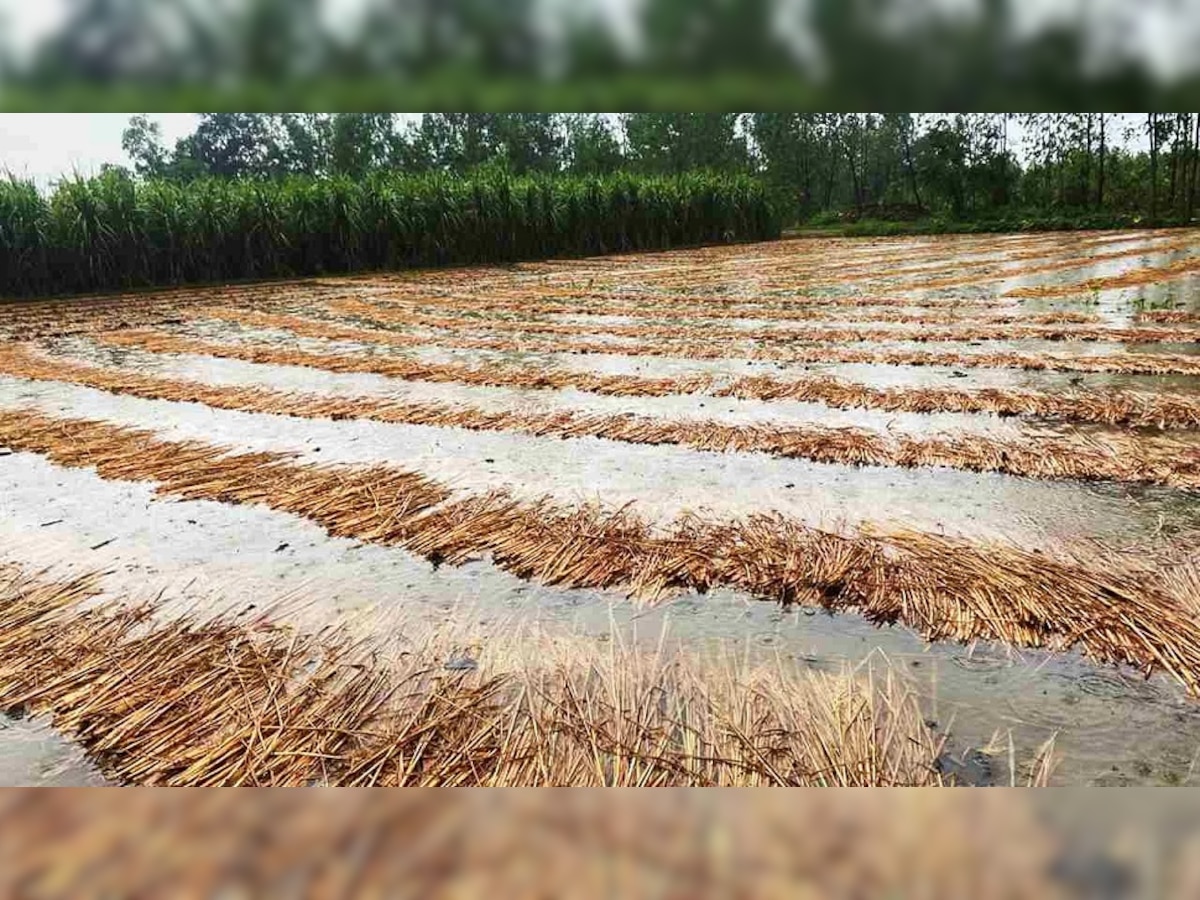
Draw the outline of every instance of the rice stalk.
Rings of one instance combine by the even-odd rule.
[[[442,486],[419,474],[382,466],[320,466],[291,462],[276,454],[236,453],[202,443],[161,441],[151,433],[92,421],[11,410],[0,414],[0,442],[14,450],[39,453],[60,466],[93,468],[101,478],[153,482],[159,495],[259,505],[309,518],[334,535],[404,548],[433,561],[455,564],[484,556],[519,577],[568,588],[621,588],[648,602],[680,588],[703,591],[722,586],[765,599],[859,612],[875,623],[903,622],[931,640],[997,640],[1017,645],[1061,649],[1076,646],[1096,661],[1132,665],[1146,673],[1164,670],[1194,692],[1200,691],[1200,622],[1170,593],[1154,563],[1101,547],[1092,558],[1032,551],[999,542],[976,542],[923,532],[833,534],[772,513],[719,522],[688,513],[671,523],[649,523],[627,508],[615,511],[594,505],[563,506],[548,499],[525,502],[503,492],[455,498]]]
[[[248,388],[231,388],[71,364],[31,355],[16,348],[0,348],[0,372],[33,380],[73,383],[118,394],[148,399],[201,403],[213,408],[317,419],[349,420],[360,419],[400,424],[522,434],[563,439],[593,437],[642,445],[675,445],[714,453],[747,452],[826,463],[908,467],[942,466],[971,471],[989,471],[1034,478],[1107,480],[1200,489],[1200,450],[1194,443],[1118,434],[1031,434],[1014,439],[962,433],[928,437],[884,435],[860,428],[811,425],[779,426],[768,423],[733,425],[701,418],[678,421],[628,413],[590,414],[564,410],[546,413],[527,413],[429,401],[405,402],[358,397],[327,397]]]
[[[295,633],[260,622],[254,628],[233,620],[181,620],[145,627],[146,608],[111,603],[81,609],[80,600],[92,593],[92,579],[48,582],[10,567],[0,571],[0,703],[6,709],[50,717],[54,727],[81,743],[105,775],[116,783],[154,786],[659,785],[939,785],[936,762],[941,745],[924,726],[914,694],[893,679],[878,681],[718,663],[681,650],[652,657],[628,648],[604,650],[582,640],[542,638],[536,653],[517,656],[494,648],[468,673],[445,669],[446,643],[435,635],[402,660],[382,661],[335,637]]]

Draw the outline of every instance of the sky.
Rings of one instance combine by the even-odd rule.
[[[129,164],[121,145],[121,137],[131,114],[55,113],[0,113],[0,173],[32,179],[43,187],[60,176],[76,173],[83,175],[96,174],[104,163]],[[200,118],[195,113],[153,114],[162,127],[164,140],[169,148],[176,140],[194,130]]]

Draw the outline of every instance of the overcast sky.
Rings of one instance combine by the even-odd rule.
[[[57,113],[0,113],[0,171],[33,179],[45,187],[52,179],[75,172],[84,175],[96,174],[103,163],[129,164],[121,146],[121,137],[131,114]],[[160,123],[167,146],[173,146],[176,140],[194,130],[199,118],[197,114],[157,114],[150,117]]]

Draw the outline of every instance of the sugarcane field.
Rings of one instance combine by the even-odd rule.
[[[677,249],[25,299],[0,304],[0,694],[4,783],[192,785],[697,785],[1194,784],[1200,743],[1200,230],[1178,229],[852,238],[798,236]]]

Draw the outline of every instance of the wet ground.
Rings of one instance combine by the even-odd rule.
[[[1018,770],[1052,736],[1062,760],[1056,783],[1197,784],[1196,759],[1200,751],[1200,707],[1172,682],[1090,664],[1073,654],[1016,651],[993,645],[926,644],[906,627],[878,628],[855,616],[782,608],[725,591],[682,595],[659,607],[636,606],[615,591],[558,590],[524,582],[482,561],[458,567],[435,567],[404,552],[331,537],[304,520],[263,508],[155,498],[150,485],[103,481],[88,471],[60,469],[31,454],[14,454],[0,470],[0,539],[9,558],[54,571],[103,571],[102,586],[109,596],[154,600],[164,615],[264,615],[308,630],[339,620],[357,636],[378,639],[384,652],[402,652],[447,619],[476,641],[507,640],[514,631],[535,625],[656,646],[663,635],[706,653],[733,653],[756,661],[827,672],[899,669],[923,695],[929,727],[953,735],[949,754],[968,768],[963,777],[1006,784],[1012,779],[1007,744],[1010,732]]]
[[[715,453],[674,446],[646,446],[586,437],[564,441],[504,432],[483,432],[357,420],[311,420],[216,409],[200,404],[139,399],[61,383],[30,382],[0,377],[0,408],[23,407],[72,418],[90,418],[153,431],[164,439],[206,441],[239,450],[297,453],[302,461],[353,464],[389,463],[406,470],[419,471],[464,494],[502,487],[531,500],[547,495],[566,503],[601,501],[614,508],[631,503],[654,520],[671,520],[688,511],[725,519],[771,509],[813,526],[839,530],[873,522],[889,527],[910,527],[971,538],[1006,539],[1031,549],[1076,537],[1133,542],[1153,532],[1187,532],[1200,528],[1200,505],[1172,489],[1098,482],[1085,484],[938,468],[909,469],[817,463],[745,453]]]
[[[653,645],[663,634],[707,653],[731,652],[819,671],[894,667],[918,686],[931,728],[954,735],[944,765],[965,780],[981,783],[1023,782],[1021,767],[1052,737],[1061,760],[1054,781],[1064,784],[1196,784],[1200,747],[1200,705],[1173,682],[1091,664],[1075,655],[926,643],[905,627],[877,628],[855,616],[786,610],[725,591],[680,597],[652,609],[631,604],[618,592],[554,590],[520,580],[481,560],[459,567],[435,567],[402,551],[332,538],[310,523],[269,509],[156,499],[151,485],[103,481],[90,471],[62,469],[31,453],[0,454],[0,557],[51,571],[101,571],[108,595],[156,600],[164,615],[266,614],[312,629],[336,622],[395,651],[433,625],[453,618],[486,642],[533,624]],[[389,463],[423,472],[466,494],[503,486],[523,496],[551,495],[564,502],[630,503],[659,521],[693,509],[721,518],[772,509],[820,527],[903,526],[979,539],[1003,538],[1034,549],[1087,537],[1124,545],[1167,544],[1200,528],[1200,500],[1182,491],[926,469],[864,468],[588,439],[562,440],[359,421],[302,420],[117,396],[73,385],[2,377],[0,409],[27,408],[150,429],[166,439],[198,439],[239,449],[293,451],[318,463]],[[1141,309],[1200,309],[1200,278],[1189,274],[1151,284],[1016,301],[1003,297],[1013,287],[1068,285],[1166,265],[1200,253],[1178,232],[1125,235],[1002,236],[976,240],[842,242],[828,254],[793,241],[795,260],[770,244],[738,255],[714,251],[702,267],[670,256],[523,265],[455,289],[462,292],[600,290],[647,296],[666,293],[726,300],[862,294],[905,298],[911,313],[932,297],[976,301],[1006,312],[1072,310],[1100,315],[1104,324],[1127,326]],[[112,349],[83,336],[46,341],[43,347],[63,358],[213,385],[337,396],[463,404],[490,410],[635,414],[677,420],[846,426],[893,434],[965,433],[1014,438],[1045,425],[981,414],[900,414],[686,395],[642,398],[414,382],[199,356]],[[1200,377],[1053,373],[1007,369],[782,363],[623,355],[631,339],[604,336],[605,325],[652,319],[552,315],[538,318],[587,326],[586,340],[610,340],[613,354],[466,351],[437,343],[446,330],[389,327],[430,341],[418,349],[298,337],[290,332],[215,320],[164,323],[159,330],[219,341],[245,340],[324,353],[393,355],[435,362],[524,365],[649,376],[770,374],[781,378],[820,374],[877,386],[1009,387],[1045,391],[1123,388],[1197,395]],[[0,784],[100,782],[79,751],[41,722],[0,718]],[[922,350],[1077,354],[1200,352],[1199,344],[1138,345],[1015,340],[886,344]],[[356,324],[300,294],[287,304],[324,321]],[[1018,276],[1021,269],[1075,259],[1086,265]],[[861,311],[837,306],[825,322],[800,324],[844,325]],[[969,282],[951,287],[920,286],[949,277]],[[1109,259],[1088,258],[1131,249],[1146,252]],[[757,316],[740,324],[763,329],[773,323]],[[452,283],[452,274],[436,273],[430,284]]]
[[[57,733],[49,723],[43,720],[23,718],[0,714],[0,785],[7,787],[92,787],[106,785],[105,779],[87,758],[83,750]]]

